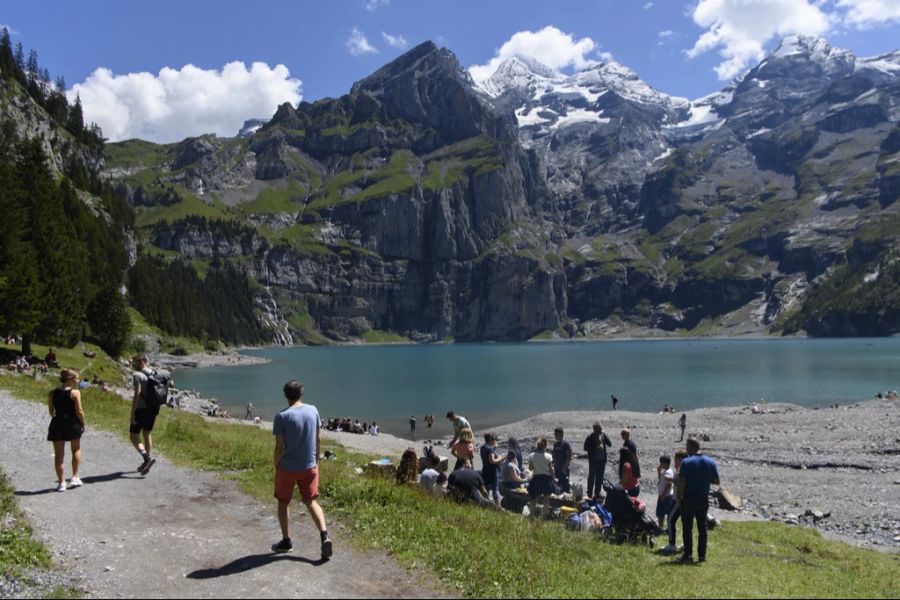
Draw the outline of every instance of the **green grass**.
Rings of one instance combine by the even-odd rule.
[[[238,208],[242,214],[267,214],[298,211],[301,207],[300,201],[307,194],[305,189],[298,181],[292,181],[284,188],[268,188],[259,192],[254,200],[243,204]]]
[[[169,206],[157,206],[141,209],[138,213],[135,224],[139,227],[146,227],[163,221],[174,222],[190,216],[201,216],[213,219],[229,219],[226,207],[214,199],[210,204],[204,201],[184,188],[177,189],[182,197],[181,201]]]
[[[363,339],[366,343],[375,344],[398,343],[408,343],[410,339],[394,332],[389,331],[373,330],[366,331],[363,335]]]
[[[200,339],[183,336],[177,336],[168,334],[147,322],[145,318],[136,310],[130,307],[128,309],[132,324],[132,329],[131,333],[132,339],[136,336],[144,334],[154,335],[160,339],[162,351],[168,353],[173,353],[177,350],[183,350],[187,353],[196,353],[207,351],[206,347],[207,343]]]
[[[51,568],[51,557],[47,548],[41,543],[32,538],[32,530],[25,517],[15,501],[14,490],[11,483],[4,472],[0,469],[0,575],[9,576],[21,576],[23,569],[39,568],[46,569]]]
[[[61,368],[71,368],[77,370],[81,375],[82,379],[89,379],[95,375],[104,381],[119,382],[122,377],[120,366],[96,345],[88,343],[84,343],[84,348],[95,353],[95,358],[89,358],[85,356],[81,343],[72,348],[32,343],[32,354],[43,359],[51,346],[57,356],[57,360]],[[17,353],[21,351],[21,345],[10,345],[0,342],[0,348]]]
[[[327,181],[308,206],[309,210],[315,211],[346,203],[361,202],[374,198],[407,192],[414,187],[416,182],[411,173],[417,160],[414,154],[408,150],[401,150],[393,153],[387,164],[380,169],[371,171],[362,168],[352,171],[341,171]],[[348,194],[345,189],[354,186],[363,188]]]
[[[120,142],[105,145],[104,153],[107,163],[107,168],[119,167],[124,168],[134,167],[147,168],[159,167],[164,161],[167,153],[171,146],[158,144],[138,139],[133,139]]]
[[[416,489],[396,486],[391,480],[356,475],[354,469],[370,459],[327,443],[337,454],[337,460],[322,462],[321,499],[329,519],[338,518],[345,526],[349,541],[360,547],[386,551],[406,567],[427,570],[466,597],[783,597],[898,597],[900,557],[829,541],[814,530],[773,523],[727,522],[710,534],[710,560],[703,566],[677,567],[643,547],[603,543],[595,535],[567,532],[560,523],[539,522],[422,496]],[[260,501],[270,503],[273,478],[271,463],[272,441],[270,432],[245,425],[209,422],[195,415],[164,409],[155,429],[159,450],[176,462],[201,469],[223,472]],[[128,403],[99,390],[88,389],[83,394],[88,425],[116,431],[124,437]],[[10,388],[16,396],[41,401],[47,389],[25,377],[0,376],[0,386]]]

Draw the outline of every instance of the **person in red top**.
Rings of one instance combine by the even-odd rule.
[[[640,492],[640,468],[636,456],[630,449],[623,447],[619,453],[619,467],[620,481],[623,488],[628,492],[629,496],[638,497]]]

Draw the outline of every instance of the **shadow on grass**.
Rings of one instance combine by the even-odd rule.
[[[286,554],[267,553],[247,556],[235,560],[221,567],[196,570],[186,575],[187,578],[200,580],[235,575],[279,561],[287,561],[307,563],[313,566],[321,566],[329,561],[325,559],[314,560],[300,556],[293,556]]]
[[[132,473],[120,472],[109,473],[105,475],[91,476],[82,478],[82,482],[86,485],[111,482],[120,479],[139,479],[142,477],[135,477]],[[56,486],[47,489],[31,491],[23,490],[13,492],[15,496],[34,496],[52,493],[56,493]],[[71,488],[66,491],[74,491],[78,488]]]

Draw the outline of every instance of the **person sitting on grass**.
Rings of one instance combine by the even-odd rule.
[[[396,475],[396,483],[399,485],[416,485],[418,478],[418,458],[416,452],[413,448],[408,448],[403,454]]]
[[[56,355],[53,348],[50,348],[45,356],[44,361],[49,367],[59,368],[59,366]]]
[[[528,482],[524,474],[519,468],[515,450],[508,450],[506,459],[503,463],[501,470],[502,474],[502,486],[504,490],[514,490],[523,486],[527,488]]]
[[[419,487],[429,494],[438,497],[443,496],[444,491],[442,486],[438,481],[441,476],[439,469],[441,458],[432,452],[426,454],[426,467],[422,472],[419,478]],[[446,476],[443,480],[446,481]]]
[[[484,508],[493,508],[498,509],[500,508],[489,499],[489,494],[484,481],[480,473],[472,468],[472,464],[470,460],[466,458],[461,468],[450,474],[448,480],[450,489],[452,490],[456,499],[462,501],[470,500]]]

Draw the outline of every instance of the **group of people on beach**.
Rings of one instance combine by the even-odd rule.
[[[436,454],[433,446],[426,446],[422,460],[411,447],[403,454],[396,476],[398,484],[416,484],[430,496],[447,496],[483,507],[501,510],[502,497],[527,491],[529,512],[547,514],[551,496],[564,497],[574,489],[570,479],[570,467],[574,451],[562,428],[555,428],[552,448],[547,437],[539,437],[532,452],[527,455],[527,470],[521,447],[516,439],[509,438],[505,458],[500,453],[497,435],[487,432],[478,453],[481,461],[481,470],[475,470],[475,447],[473,429],[467,418],[450,411],[446,416],[455,429],[449,446],[451,454],[456,460],[453,468]],[[662,550],[663,554],[683,553],[677,562],[693,562],[692,530],[695,521],[698,529],[698,560],[703,563],[707,556],[707,532],[710,485],[719,483],[718,469],[714,460],[700,452],[700,442],[690,437],[685,446],[676,451],[674,460],[668,455],[660,456],[657,467],[657,494],[656,515],[658,528],[668,533],[668,543]],[[605,494],[603,486],[611,441],[598,421],[582,444],[588,463],[586,498],[601,500]],[[628,428],[620,430],[622,445],[618,452],[618,484],[637,505],[641,489],[641,473],[638,450]],[[676,522],[682,520],[684,543],[680,548],[676,544]],[[680,422],[683,438],[686,416],[682,415]]]
[[[380,428],[375,421],[370,425],[366,422],[361,423],[358,419],[351,419],[349,416],[344,418],[329,418],[327,422],[324,426],[325,429],[330,431],[343,432],[357,434],[367,434],[376,436],[380,433]]]

